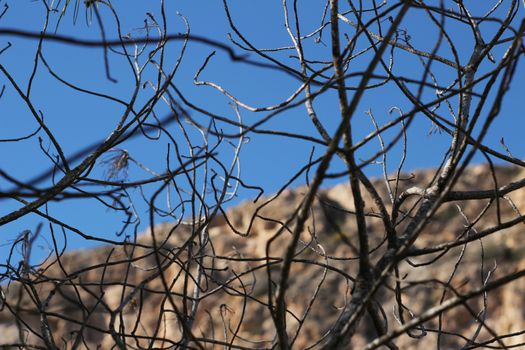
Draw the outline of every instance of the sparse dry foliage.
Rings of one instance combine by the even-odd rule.
[[[504,140],[496,147],[485,141],[521,76],[515,73],[524,56],[525,4],[517,0],[465,1],[383,0],[313,1],[283,0],[280,6],[285,43],[276,40],[273,47],[259,45],[251,37],[256,31],[238,18],[236,1],[222,0],[223,14],[231,33],[219,40],[191,33],[192,20],[175,14],[172,3],[152,0],[141,29],[126,35],[117,1],[37,1],[44,13],[41,32],[3,26],[2,20],[20,1],[0,1],[0,67],[3,95],[15,96],[32,120],[33,130],[24,135],[14,133],[0,140],[1,152],[30,152],[47,156],[49,169],[18,179],[0,164],[1,242],[8,253],[0,262],[0,347],[7,349],[381,349],[424,349],[525,348],[525,285],[524,240],[525,176],[520,150],[509,149]],[[101,140],[75,152],[61,143],[63,132],[82,136],[82,128],[64,131],[45,110],[61,98],[43,99],[35,92],[41,75],[47,75],[70,93],[87,98],[86,103],[113,106],[107,117],[114,124]],[[266,137],[304,150],[290,167],[298,170],[272,195],[241,173],[244,146]],[[87,50],[99,53],[98,65],[108,85],[128,84],[126,94],[96,89],[77,66],[78,79],[55,63],[62,50]],[[253,106],[263,80],[255,77],[240,89],[221,82],[221,74],[265,77],[290,89],[290,93],[272,104]],[[78,202],[87,204],[81,215],[97,222],[96,211],[102,208],[120,226],[118,232],[91,232],[60,211]],[[33,67],[26,79],[3,61],[19,43],[34,42]],[[416,152],[438,160],[432,170],[408,174],[405,164]],[[81,21],[85,18],[99,37],[90,40],[63,30],[65,22]],[[99,247],[81,252],[66,252],[70,240],[99,243]],[[187,62],[188,51],[195,47],[206,50],[199,63]],[[0,100],[1,124],[9,123],[10,107]],[[35,255],[36,242],[47,241],[48,256]],[[186,90],[187,77],[203,98],[188,97]],[[242,195],[253,199],[235,208],[230,205]],[[381,169],[382,178],[370,179],[368,168]],[[13,241],[13,222],[26,227]],[[344,184],[326,190],[322,185],[335,179]],[[487,165],[471,167],[472,160],[481,155]],[[128,82],[116,79],[122,70],[132,77]],[[218,95],[229,107],[215,105]],[[272,157],[261,146],[260,157]],[[177,28],[170,24],[177,17]]]

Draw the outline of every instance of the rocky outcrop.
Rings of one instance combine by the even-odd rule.
[[[17,344],[29,348],[30,344],[47,347],[44,334],[49,333],[58,348],[108,349],[125,344],[130,348],[174,348],[183,338],[184,326],[190,327],[194,340],[185,344],[194,349],[198,339],[207,349],[220,348],[229,343],[246,348],[271,348],[276,336],[268,302],[275,292],[281,264],[294,223],[292,219],[306,191],[305,186],[254,202],[246,202],[217,217],[205,227],[206,237],[195,224],[162,224],[138,237],[135,244],[80,250],[49,258],[37,271],[10,271],[12,282],[2,286],[3,299],[0,315],[0,344],[7,349]],[[303,233],[292,265],[287,298],[287,323],[294,349],[315,348],[335,322],[351,296],[353,280],[357,272],[357,242],[351,191],[347,183],[320,191]],[[487,281],[525,267],[525,239],[521,223],[473,242],[430,255],[413,257],[400,263],[397,272],[375,296],[375,303],[382,306],[390,328],[400,325],[400,312],[405,321],[453,296],[453,291],[444,287],[445,282],[459,293],[482,285]],[[451,310],[396,339],[395,344],[402,349],[435,349],[439,340],[442,349],[460,348],[474,338],[480,342],[491,337],[491,332],[502,334],[525,331],[525,280],[518,280]],[[462,238],[517,217],[525,208],[525,190],[516,190],[500,201],[481,200],[455,201],[443,205],[415,243],[416,248],[430,247]],[[365,196],[372,263],[385,251],[385,233],[372,198]],[[487,166],[477,166],[467,170],[453,190],[494,189],[494,181]],[[364,318],[353,341],[356,350],[378,336],[371,320]],[[428,186],[434,173],[430,171],[420,171],[402,181],[403,188]],[[522,179],[525,173],[516,168],[498,168],[496,181],[501,185]],[[390,198],[384,180],[375,180],[383,198]],[[397,281],[402,287],[402,311],[393,289]],[[508,345],[525,341],[524,334],[503,341]],[[418,200],[414,197],[404,205],[406,216]],[[194,320],[182,319],[177,315],[190,315],[195,308]],[[479,319],[486,321],[482,327]]]

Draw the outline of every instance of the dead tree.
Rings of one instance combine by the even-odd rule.
[[[525,346],[525,315],[521,312],[525,270],[522,233],[525,177],[516,131],[521,110],[506,116],[514,92],[523,90],[524,9],[518,0],[495,0],[472,4],[459,0],[309,1],[283,0],[281,4],[239,4],[225,0],[207,27],[205,15],[175,16],[175,5],[165,1],[147,2],[148,9],[137,23],[138,4],[125,5],[110,1],[31,1],[31,12],[40,13],[43,27],[37,30],[16,11],[27,3],[3,1],[0,19],[1,124],[0,143],[0,183],[2,254],[0,280],[0,347],[7,349],[155,349],[318,349],[519,348]],[[257,159],[270,167],[246,175]],[[30,68],[23,70],[21,52],[30,52]],[[431,163],[432,169],[415,172],[412,165]],[[97,247],[77,252],[68,250],[88,245]],[[501,133],[501,144],[494,144],[493,133]],[[493,128],[502,117],[508,125]],[[275,165],[284,158],[286,167]],[[269,178],[276,178],[269,191]]]

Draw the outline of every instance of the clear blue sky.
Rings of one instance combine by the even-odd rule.
[[[109,135],[122,111],[122,106],[72,91],[57,81],[40,65],[33,84],[32,99],[68,156]],[[273,136],[253,135],[241,150],[241,177],[249,184],[263,187],[266,195],[276,191],[308,160],[313,144]],[[44,43],[43,55],[61,77],[82,87],[128,99],[134,85],[130,69],[122,57],[111,55],[109,61],[111,74],[119,82],[113,83],[106,80],[101,49],[79,48],[57,43]],[[208,67],[201,75],[201,79],[219,83],[240,100],[252,106],[264,106],[277,103],[288,97],[299,85],[298,81],[275,71],[255,68],[244,64],[231,62],[225,52],[218,51]],[[244,34],[260,48],[283,47],[291,44],[284,26],[281,1],[230,1],[233,19]],[[228,44],[227,34],[231,33],[221,1],[167,1],[168,33],[185,32],[184,23],[176,11],[187,18],[193,33]],[[503,137],[515,156],[524,157],[523,135],[525,124],[522,105],[525,94],[524,67],[519,66],[513,86],[505,101],[503,109],[485,142],[504,152],[498,141]],[[75,200],[53,204],[48,208],[53,215],[91,235],[115,238],[114,233],[121,225],[120,218],[94,200]],[[212,48],[190,41],[184,60],[175,78],[175,83],[193,102],[214,112],[233,118],[233,111],[226,98],[212,88],[193,86],[193,77]],[[407,160],[403,171],[438,166],[450,140],[447,135],[429,134],[430,122],[421,116],[410,128]],[[0,143],[0,169],[21,180],[27,180],[49,168],[50,163],[39,147],[37,137],[24,142]],[[381,125],[393,117],[387,113],[393,105],[409,111],[411,105],[391,84],[364,96],[354,119],[354,132],[356,140],[374,129],[366,112],[370,108]],[[0,84],[7,87],[0,101],[0,138],[10,138],[31,133],[37,126],[27,107],[17,95],[4,74],[0,74]],[[13,45],[0,56],[0,61],[25,91],[32,70],[37,41],[0,36],[0,49],[10,41]],[[44,24],[44,8],[41,1],[10,0],[0,2],[1,6],[8,3],[9,9],[0,22],[0,27],[40,31]],[[140,37],[144,35],[143,27],[147,11],[160,20],[158,1],[112,1],[121,21],[122,31]],[[167,140],[152,142],[139,138],[122,145],[133,157],[152,170],[161,173],[165,168]],[[265,128],[318,136],[308,118],[305,108],[301,105],[271,120]],[[413,45],[423,50],[429,50],[435,42],[436,32],[420,12],[412,11],[402,26],[410,32]],[[57,33],[81,38],[100,39],[98,26],[86,24],[86,13],[82,3],[75,24],[72,6],[63,17]],[[42,219],[32,214],[0,228],[0,256],[4,255],[13,239],[24,229],[33,230]],[[317,110],[331,131],[338,125],[338,104],[333,94],[316,101]],[[303,2],[301,13],[303,32],[309,32],[320,24],[323,2]],[[414,78],[420,77],[421,67],[400,52],[395,63],[396,70]],[[323,43],[306,45],[305,50],[314,58],[330,60],[329,35],[326,31]],[[469,53],[473,37],[467,28],[453,28],[455,44]],[[115,38],[114,21],[107,10],[101,8],[109,38]],[[435,63],[435,69],[443,84],[448,84],[452,72]],[[83,247],[92,244],[70,234],[67,249]],[[176,60],[181,47],[181,42],[169,43],[167,60]],[[9,200],[0,200],[0,216],[20,206]],[[243,120],[248,124],[260,119],[263,115],[241,110]],[[389,171],[393,171],[399,162],[400,150],[398,146],[391,155]],[[149,174],[132,165],[129,177],[144,178]],[[378,149],[377,141],[357,154],[363,158]],[[380,165],[370,165],[365,170],[367,174],[378,177],[381,173]],[[253,197],[257,192],[243,190],[234,203]],[[141,228],[147,227],[146,207],[138,203],[137,210],[144,218]],[[296,53],[288,50],[276,56],[292,65],[294,61],[287,56]],[[168,108],[160,106],[155,110],[161,118],[168,113]],[[356,61],[356,70],[363,68],[367,55]],[[0,178],[0,191],[12,188]],[[57,13],[51,17],[50,28],[54,28],[58,18]],[[331,171],[343,170],[342,165],[335,162]],[[147,79],[155,79],[155,70],[149,70]],[[483,28],[488,36],[493,28],[488,24]],[[101,176],[105,169],[101,166],[93,172]],[[34,254],[42,254],[48,249],[42,240],[43,248]],[[303,175],[293,186],[306,183]],[[322,155],[323,147],[316,147],[316,155]],[[44,137],[43,146],[50,147],[49,140]],[[503,52],[495,50],[494,54],[499,58]],[[151,95],[145,88],[143,99]],[[223,155],[225,160],[232,156],[230,152]],[[326,185],[345,180],[330,180]],[[442,54],[446,56],[450,53],[443,48]],[[480,155],[474,161],[483,162]]]

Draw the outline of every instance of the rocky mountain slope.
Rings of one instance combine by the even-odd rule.
[[[48,348],[45,339],[47,333],[61,349],[158,348],[176,348],[184,330],[181,324],[190,325],[195,340],[184,344],[189,348],[196,348],[199,341],[205,349],[243,348],[248,349],[272,348],[275,341],[274,324],[268,306],[269,280],[278,281],[281,259],[285,253],[293,223],[287,223],[303,198],[306,188],[285,191],[277,196],[244,203],[215,218],[207,227],[208,241],[199,243],[196,226],[188,224],[162,224],[138,237],[136,245],[108,246],[66,253],[59,258],[51,257],[36,271],[9,272],[13,280],[23,280],[2,286],[3,299],[0,311],[0,345],[6,349],[31,348],[30,344]],[[353,281],[358,269],[356,232],[351,192],[348,184],[342,184],[319,192],[292,265],[287,300],[288,305],[287,326],[294,349],[316,348],[338,317],[351,296]],[[522,223],[477,240],[424,256],[415,256],[399,264],[398,271],[375,296],[375,303],[381,306],[390,329],[398,328],[401,315],[405,322],[454,295],[450,285],[459,293],[481,286],[488,281],[525,267],[525,238]],[[521,279],[472,300],[435,318],[393,341],[401,349],[433,349],[439,343],[442,349],[470,348],[469,338],[481,342],[498,334],[525,332],[525,280]],[[525,190],[518,189],[499,201],[482,200],[452,201],[443,205],[415,243],[415,248],[424,248],[459,240],[515,218],[525,211]],[[385,233],[372,199],[365,195],[372,263],[385,251]],[[487,166],[476,166],[467,170],[453,190],[494,189],[494,180]],[[361,348],[378,336],[373,320],[365,316],[353,340],[354,349]],[[500,186],[524,179],[525,173],[517,168],[497,168],[497,181]],[[426,187],[435,173],[431,171],[421,171],[403,181],[402,188]],[[525,341],[525,334],[502,340],[507,346]],[[389,197],[383,179],[374,182],[384,199]],[[176,313],[190,315],[193,307],[196,311],[194,320],[180,320]],[[397,281],[401,289],[402,310],[394,292]],[[406,214],[418,202],[415,198],[406,201]],[[483,327],[473,314],[486,322]],[[281,231],[269,247],[268,242]]]

